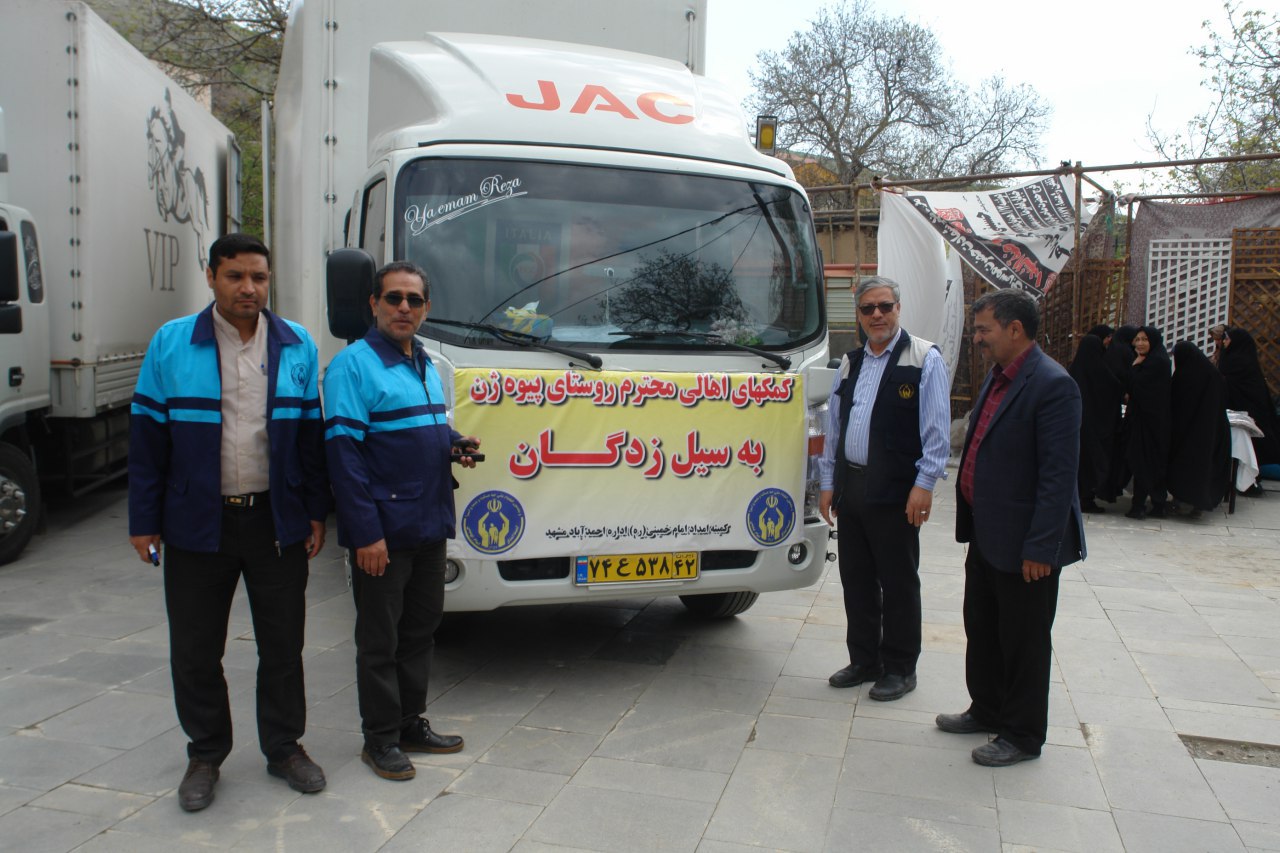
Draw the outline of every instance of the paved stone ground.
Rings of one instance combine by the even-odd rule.
[[[266,774],[252,725],[254,649],[243,593],[235,606],[226,661],[240,743],[224,766],[213,807],[196,815],[181,812],[173,794],[185,764],[184,742],[172,709],[160,579],[127,548],[123,493],[92,496],[58,517],[19,562],[0,569],[0,849],[16,851],[171,851],[216,848],[283,851],[749,851],[1211,851],[1280,850],[1280,767],[1192,758],[1179,734],[1280,745],[1280,493],[1240,501],[1237,514],[1138,523],[1114,513],[1088,519],[1089,561],[1064,573],[1055,640],[1049,743],[1041,760],[999,770],[978,767],[967,754],[984,737],[944,735],[932,725],[935,714],[963,710],[962,548],[952,541],[953,504],[946,486],[923,536],[925,639],[918,690],[896,703],[868,701],[865,687],[835,691],[824,679],[845,662],[841,597],[834,564],[815,588],[766,596],[745,616],[718,623],[697,623],[671,600],[509,610],[453,620],[438,655],[429,716],[439,730],[464,734],[468,748],[457,755],[417,757],[418,777],[407,784],[379,780],[360,763],[351,637],[353,614],[337,549],[329,545],[311,573],[306,654],[310,720],[305,746],[329,774],[326,792],[302,797]]]

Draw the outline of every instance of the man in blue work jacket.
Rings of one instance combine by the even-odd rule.
[[[426,273],[410,262],[390,262],[375,274],[370,302],[375,323],[366,336],[334,357],[323,382],[326,402],[325,444],[337,502],[339,543],[350,550],[352,587],[356,605],[357,687],[364,739],[362,759],[381,778],[406,781],[416,774],[406,752],[453,753],[463,749],[462,737],[435,733],[423,717],[436,630],[443,614],[446,540],[455,536],[455,514],[450,463],[454,458],[467,468],[476,464],[466,453],[479,447],[479,440],[456,433],[448,424],[446,400],[440,377],[416,334],[431,308]]]
[[[213,243],[206,272],[215,302],[199,313],[168,322],[156,332],[143,363],[132,402],[129,459],[129,540],[143,561],[160,565],[162,543],[174,697],[179,720],[188,738],[188,768],[177,793],[180,806],[192,812],[210,805],[220,766],[232,748],[232,721],[222,665],[230,608],[241,574],[245,579],[258,651],[257,728],[268,771],[302,793],[324,789],[326,777],[299,744],[306,720],[302,659],[308,562],[322,548],[331,501],[325,468],[316,346],[303,327],[265,311],[270,272],[268,248],[250,235],[230,234]]]

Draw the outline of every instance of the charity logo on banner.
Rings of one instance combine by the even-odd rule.
[[[486,460],[475,468],[457,472],[458,545],[479,558],[519,559],[551,556],[766,548],[800,542],[804,530],[796,514],[803,509],[803,482],[807,460],[806,408],[800,375],[771,374],[579,372],[571,370],[500,370],[471,368],[455,372],[455,426],[463,433],[480,437]]]
[[[996,287],[1025,289],[1038,296],[1050,291],[1075,245],[1075,178],[1069,175],[1048,176],[1014,188],[977,192],[923,192],[908,189],[903,194],[914,210],[924,217],[979,275]],[[1079,213],[1082,232],[1092,216],[1092,206],[1085,206]]]

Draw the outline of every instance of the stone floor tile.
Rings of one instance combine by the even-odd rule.
[[[638,793],[657,793],[678,799],[711,803],[718,803],[730,774],[657,765],[592,756],[570,780],[568,784]]]
[[[779,651],[772,652],[716,646],[697,647],[685,645],[673,655],[666,665],[669,672],[772,683],[781,672],[788,659],[788,653]]]
[[[669,707],[682,707],[701,708],[755,716],[760,712],[770,693],[770,685],[757,681],[723,678],[713,676],[666,672],[656,677],[637,701],[637,706],[661,705]],[[826,688],[828,696],[835,691],[823,682],[822,686]]]
[[[838,759],[790,753],[748,750],[730,778],[705,834],[707,838],[755,845],[760,847],[796,850],[821,850],[824,841],[828,815],[841,765]]]
[[[711,817],[713,806],[707,803],[665,797],[650,793],[635,793],[570,785],[565,787],[529,828],[525,836],[528,840],[608,853],[631,853],[644,850],[695,851]]]
[[[31,802],[37,808],[69,812],[105,818],[114,823],[127,817],[154,801],[153,797],[103,789],[68,782]]]
[[[171,701],[163,697],[147,694],[118,691],[109,691],[41,723],[39,728],[48,737],[60,740],[126,749],[136,747],[177,725]]]
[[[548,805],[570,777],[566,775],[481,763],[475,763],[450,784],[446,791],[450,793],[542,806]]]
[[[1161,699],[1172,697],[1188,699],[1208,698],[1225,704],[1269,707],[1280,710],[1280,702],[1251,669],[1239,660],[1217,660],[1161,654],[1133,653],[1134,660]]]
[[[1025,762],[1006,768],[999,768],[993,773],[997,798],[1014,798],[1030,802],[1036,802],[1087,809],[1106,809],[1110,806],[1102,785],[1090,751],[1085,748],[1070,748],[1046,744],[1039,759]]]
[[[34,732],[26,730],[0,737],[0,783],[47,792],[121,754],[121,750],[73,743],[51,739]]]
[[[224,773],[216,785],[213,804],[201,811],[189,813],[181,810],[174,790],[113,825],[126,832],[174,840],[188,840],[228,848],[234,844],[248,831],[268,822],[302,795],[283,785],[270,784],[265,779],[252,781]]]
[[[680,707],[658,703],[640,704],[625,716],[613,733],[608,735],[597,749],[594,755],[691,769],[727,772],[734,768],[754,726],[755,717],[695,707]]]
[[[1123,644],[1087,639],[1064,639],[1055,637],[1054,656],[1069,689],[1094,693],[1149,698],[1153,695],[1150,687]]]
[[[967,754],[976,747],[989,741],[989,736],[984,733],[965,735],[950,734],[939,730],[932,719],[922,719],[914,721],[873,717],[860,714],[855,717],[848,737],[868,741],[901,744],[934,748],[959,750]]]
[[[96,815],[89,815],[66,811],[51,810],[25,805],[0,816],[0,842],[5,849],[25,853],[57,853],[75,848],[109,826],[111,819]]]
[[[1072,690],[1070,696],[1078,720],[1084,724],[1094,726],[1123,726],[1165,731],[1173,730],[1173,726],[1165,710],[1157,699],[1150,697],[1140,698]]]
[[[479,762],[559,774],[569,776],[575,773],[600,742],[600,735],[556,731],[519,725],[513,728],[479,758]]]
[[[193,840],[183,839],[177,843],[172,839],[149,836],[123,831],[112,828],[94,836],[82,845],[75,848],[75,853],[178,853],[197,853],[197,851],[211,851],[221,849],[215,845],[207,845]]]
[[[1280,768],[1237,764],[1226,762],[1197,759],[1196,763],[1209,783],[1231,821],[1241,820],[1257,823],[1268,823],[1280,828]]]
[[[848,809],[848,799],[854,791],[871,791],[884,794],[941,800],[969,805],[990,806],[995,805],[995,792],[991,769],[974,764],[968,754],[956,749],[934,748],[851,739],[836,794],[836,806]]]
[[[78,636],[110,640],[116,640],[156,625],[163,617],[157,618],[156,614],[141,614],[102,612],[68,614],[38,627],[34,632],[41,633]]]
[[[100,695],[104,689],[101,684],[63,678],[44,677],[27,673],[19,673],[0,680],[0,724],[16,727],[27,727],[41,722]]]
[[[1219,637],[1162,637],[1128,636],[1124,643],[1131,653],[1163,654],[1206,659],[1236,661],[1238,656],[1228,643]]]
[[[1213,792],[1176,734],[1121,727],[1091,726],[1088,730],[1088,743],[1109,802],[1113,808],[1222,822],[1226,817]]]
[[[768,699],[763,709],[765,713],[781,714],[819,719],[835,720],[847,722],[853,717],[853,705],[846,702],[794,697],[779,694],[775,691]]]
[[[786,676],[826,680],[832,673],[848,665],[848,651],[842,626],[838,636],[827,639],[798,637],[782,669],[782,674]]]
[[[689,636],[688,647],[717,646],[787,654],[791,651],[804,624],[802,620],[772,616],[756,616],[752,610],[740,618],[721,620],[707,624],[703,629]],[[792,595],[787,592],[779,592],[776,598],[770,595],[770,601],[775,604],[784,603],[782,599]],[[812,596],[810,590],[800,590],[796,592]]]
[[[611,731],[626,712],[635,704],[644,688],[633,686],[624,689],[607,691],[566,687],[558,687],[521,720],[521,725],[572,732],[586,733],[602,736]]]
[[[1126,640],[1130,637],[1163,638],[1199,637],[1210,638],[1217,636],[1217,632],[1199,613],[1189,614],[1170,614],[1147,612],[1114,610],[1108,612],[1109,618],[1121,638]]]
[[[83,651],[57,663],[48,664],[28,671],[33,676],[50,676],[112,687],[125,684],[148,674],[159,671],[168,676],[169,662],[168,657],[125,653],[105,653],[97,651]]]
[[[754,740],[748,745],[755,749],[773,750],[839,758],[843,756],[849,735],[850,723],[845,721],[763,713],[757,718]]]
[[[1273,823],[1256,823],[1247,821],[1235,820],[1233,825],[1245,846],[1250,850],[1280,851],[1280,827]]]
[[[892,851],[896,853],[935,853],[940,850],[949,853],[987,853],[1000,849],[1000,838],[997,830],[983,827],[887,814],[864,813],[837,808],[832,810],[829,829],[823,850],[832,853],[846,853],[853,849],[861,850]]]
[[[188,761],[186,751],[188,739],[180,729],[174,728],[138,747],[127,751],[111,750],[113,757],[72,777],[78,784],[154,797],[161,796],[179,786]]]
[[[7,813],[41,796],[43,792],[38,790],[20,787],[12,784],[0,784],[0,815]]]
[[[998,815],[994,800],[991,805],[960,803],[895,794],[887,794],[871,791],[850,790],[843,792],[837,806],[854,812],[891,815],[907,818],[945,823],[953,823],[998,830]]]
[[[1127,853],[1242,853],[1245,849],[1238,834],[1231,824],[1169,815],[1114,809],[1113,816]]]
[[[1109,809],[1093,810],[1071,806],[1028,801],[998,796],[1000,835],[1003,844],[1035,850],[1056,849],[1066,851],[1087,851],[1091,853],[1124,853],[1124,847]]]
[[[512,848],[543,810],[540,806],[458,794],[436,797],[416,816],[407,822],[380,851],[384,853],[419,853],[424,850],[457,851],[489,851],[504,853]]]

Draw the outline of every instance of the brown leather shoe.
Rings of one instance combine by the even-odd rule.
[[[285,779],[291,788],[302,793],[317,793],[326,787],[326,779],[322,770],[307,754],[299,743],[296,751],[278,762],[268,762],[267,770],[270,775]]]
[[[209,762],[193,758],[190,760],[183,779],[178,788],[178,800],[182,809],[189,812],[199,811],[209,806],[214,798],[214,787],[220,776],[218,767]]]

